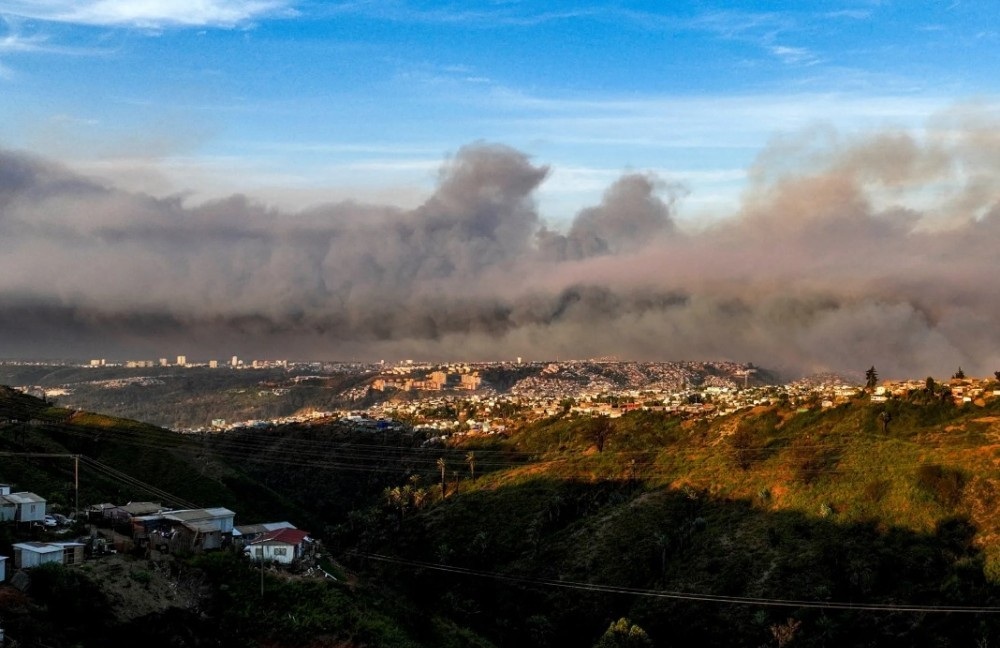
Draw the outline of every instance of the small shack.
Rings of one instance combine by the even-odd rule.
[[[0,496],[1,499],[14,505],[14,520],[20,522],[42,522],[46,514],[46,500],[40,496],[30,492],[19,492],[17,493],[8,493]]]
[[[84,562],[86,543],[75,542],[58,542],[50,543],[56,546],[61,547],[62,551],[62,564],[67,565],[79,564]]]
[[[231,538],[235,513],[222,507],[203,509],[194,509],[171,511],[163,513],[164,522],[171,527],[169,546],[171,551],[185,550],[196,551],[219,549]]]
[[[63,547],[56,544],[37,542],[27,542],[13,544],[14,556],[14,569],[27,569],[50,563],[63,564]]]
[[[162,504],[155,502],[130,502],[126,505],[107,508],[102,511],[104,518],[112,524],[116,526],[129,526],[134,517],[150,515],[155,514],[163,510]]]

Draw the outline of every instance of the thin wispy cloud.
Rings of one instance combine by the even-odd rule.
[[[778,45],[769,47],[770,52],[787,64],[802,65],[814,65],[820,62],[819,58],[806,48]]]
[[[856,20],[865,20],[871,18],[872,14],[871,10],[859,9],[844,9],[824,13],[823,16],[827,18],[834,19],[842,18]]]
[[[579,8],[537,11],[517,3],[497,4],[487,8],[461,8],[453,6],[426,8],[400,1],[375,2],[350,2],[334,4],[315,10],[322,13],[359,15],[375,19],[396,22],[467,26],[493,28],[501,26],[528,27],[548,23],[603,14],[601,9]]]
[[[144,28],[160,28],[176,26],[203,27],[233,27],[266,17],[288,15],[294,11],[291,2],[283,0],[48,0],[44,2],[10,1],[0,2],[0,15],[5,14],[26,18],[48,21],[100,26],[126,26]]]
[[[46,51],[46,38],[38,36],[27,37],[14,33],[8,33],[0,38],[0,53],[16,53]]]

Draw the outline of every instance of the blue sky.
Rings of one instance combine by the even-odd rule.
[[[507,143],[553,169],[538,193],[541,215],[555,223],[568,221],[580,207],[597,203],[603,190],[624,171],[649,171],[687,186],[680,219],[719,218],[734,209],[749,165],[772,138],[820,125],[850,133],[896,126],[919,132],[934,113],[968,101],[992,105],[1000,82],[1000,12],[995,2],[900,2],[869,0],[826,2],[628,2],[561,5],[500,0],[474,3],[381,2],[301,2],[278,0],[45,0],[34,2],[0,0],[0,147],[34,152],[126,188],[161,195],[184,192],[192,202],[240,192],[289,209],[345,198],[413,207],[433,189],[441,162],[465,144],[478,141]]]

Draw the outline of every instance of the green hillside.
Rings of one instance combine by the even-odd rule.
[[[561,415],[532,423],[504,438],[480,436],[436,448],[412,433],[359,431],[335,422],[190,438],[127,421],[60,410],[14,392],[4,392],[0,414],[2,450],[81,453],[200,505],[229,505],[241,520],[300,517],[334,554],[353,590],[329,583],[289,584],[267,596],[277,611],[264,617],[251,599],[256,577],[239,564],[213,558],[199,567],[223,588],[211,597],[213,626],[241,645],[443,645],[446,635],[454,645],[593,646],[616,620],[626,616],[658,646],[830,646],[835,645],[988,646],[1000,638],[1000,405],[959,406],[924,393],[876,405],[863,398],[830,409],[770,406],[708,421],[638,411],[611,421]],[[44,484],[31,490],[65,500],[70,462],[5,456],[0,464],[0,480]],[[106,476],[92,475],[80,493],[103,501],[125,487]]]
[[[778,645],[790,631],[797,645],[973,645],[1000,635],[999,609],[982,613],[895,609],[911,606],[1000,606],[1000,517],[995,513],[1000,484],[1000,423],[996,407],[957,407],[939,402],[891,401],[883,406],[857,401],[833,409],[798,412],[773,407],[704,423],[637,412],[616,421],[599,453],[592,421],[556,417],[531,426],[512,437],[512,447],[531,454],[532,461],[463,481],[457,494],[401,518],[390,505],[376,528],[399,527],[379,538],[356,536],[363,553],[374,554],[387,581],[404,583],[415,600],[432,601],[428,609],[450,609],[462,623],[497,641],[531,645],[591,645],[610,624],[624,615],[645,629],[657,645]],[[690,600],[700,595],[766,600],[763,604]],[[644,591],[616,595],[587,588],[593,584]],[[884,610],[849,609],[867,605],[889,606]],[[656,595],[663,591],[681,593],[676,599]]]
[[[0,387],[0,469],[0,480],[19,489],[30,490],[46,498],[52,510],[71,511],[76,503],[73,459],[32,455],[81,455],[79,482],[79,502],[81,506],[103,502],[123,504],[129,501],[149,499],[170,506],[223,506],[238,512],[240,523],[289,518],[308,518],[307,511],[285,495],[262,486],[245,475],[238,465],[220,462],[204,451],[204,442],[199,438],[187,437],[150,425],[122,419],[50,406],[43,401],[4,387]]]

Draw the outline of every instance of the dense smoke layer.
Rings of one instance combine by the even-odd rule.
[[[499,145],[470,145],[444,164],[438,188],[422,206],[411,211],[349,203],[327,205],[297,213],[282,213],[239,196],[195,207],[120,190],[20,153],[0,151],[0,356],[96,356],[150,358],[178,353],[207,358],[237,354],[276,357],[475,359],[581,357],[613,354],[625,359],[732,359],[803,373],[824,370],[859,371],[874,363],[883,375],[942,375],[962,366],[967,373],[986,374],[1000,368],[1000,292],[993,287],[1000,230],[1000,129],[978,115],[956,112],[936,118],[921,137],[897,131],[849,141],[821,129],[776,141],[754,165],[741,210],[699,227],[679,225],[675,211],[683,188],[646,174],[627,174],[609,187],[599,205],[582,210],[563,233],[542,221],[532,197],[549,172],[518,151]]]

